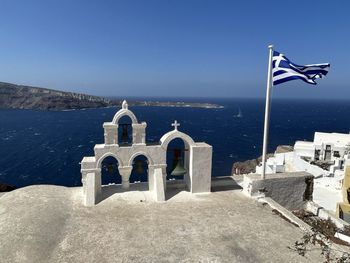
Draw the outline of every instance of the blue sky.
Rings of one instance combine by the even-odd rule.
[[[350,98],[350,19],[349,15],[350,1],[224,1],[186,0],[168,1],[164,0],[120,1],[72,1],[60,0],[30,1],[0,0],[0,81],[39,86],[77,92],[108,96],[227,97],[264,97],[266,86],[268,44],[273,43],[277,51],[284,53],[291,61],[300,64],[331,62],[331,71],[325,79],[319,80],[316,87],[299,81],[294,81],[276,86],[273,91],[274,97],[311,98]]]

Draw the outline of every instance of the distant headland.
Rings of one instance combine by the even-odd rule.
[[[0,82],[0,109],[23,109],[46,110],[54,110],[52,111],[92,108],[97,108],[119,106],[123,100],[121,99],[107,98],[77,93],[60,91],[51,89],[21,85],[12,84],[10,83]],[[128,100],[129,106],[149,106],[172,107],[183,107],[206,108],[221,108],[224,106],[209,103],[191,102],[152,101]]]

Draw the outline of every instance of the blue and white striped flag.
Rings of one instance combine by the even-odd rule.
[[[273,51],[272,66],[273,85],[275,85],[296,79],[300,79],[310,84],[316,85],[315,79],[324,77],[328,72],[330,67],[330,63],[313,64],[302,66],[293,63],[287,58],[282,54],[276,51]]]

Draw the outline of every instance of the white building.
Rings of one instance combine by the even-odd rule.
[[[306,157],[313,161],[319,160],[332,162],[343,158],[350,148],[350,134],[335,133],[331,133],[315,132],[314,138],[313,142],[303,141],[297,141],[294,146],[294,152],[301,157]],[[339,165],[342,166],[342,161]]]
[[[268,158],[266,162],[266,174],[282,173],[287,171],[286,166],[288,164],[288,160],[292,157],[291,156],[293,157],[294,153],[292,152],[289,152],[285,153],[275,153],[273,157]],[[256,172],[257,174],[261,174],[262,172],[262,167],[261,162],[260,164],[256,166]]]
[[[343,167],[344,161],[349,158],[350,142],[350,134],[315,132],[313,141],[296,141],[293,152],[280,153],[276,153],[266,161],[266,169],[267,177],[271,174],[287,172],[287,173],[300,172],[307,172],[313,175],[314,177],[313,201],[327,210],[335,212],[337,203],[342,201],[341,189],[344,176]],[[325,167],[321,167],[313,161],[324,161],[330,166],[326,171]],[[256,167],[256,173],[261,174],[262,170],[261,164]]]

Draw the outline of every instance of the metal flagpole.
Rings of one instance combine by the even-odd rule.
[[[270,116],[269,118],[270,112],[270,97],[272,74],[272,63],[273,49],[273,45],[268,45],[269,51],[269,55],[268,70],[267,81],[266,100],[265,109],[264,130],[263,143],[262,164],[262,172],[261,179],[265,179],[266,165],[266,159],[268,140],[269,130],[269,126]]]

